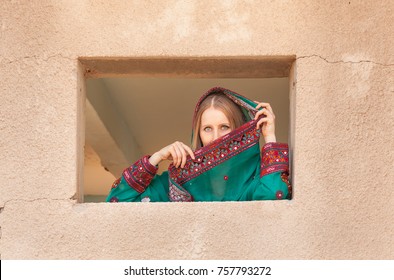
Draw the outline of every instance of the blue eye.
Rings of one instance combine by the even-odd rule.
[[[226,125],[224,125],[220,128],[223,130],[228,130],[230,127]]]
[[[205,127],[203,130],[206,132],[210,132],[212,130],[211,127]]]

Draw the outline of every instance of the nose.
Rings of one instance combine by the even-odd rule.
[[[217,129],[215,129],[213,134],[213,138],[212,141],[213,141],[219,138],[220,136],[219,130]]]

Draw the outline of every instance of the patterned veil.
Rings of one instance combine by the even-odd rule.
[[[255,108],[257,104],[246,98],[234,92],[227,89],[217,87],[211,89],[201,97],[196,106],[194,114],[193,122],[196,122],[196,114],[202,102],[208,95],[220,92],[224,94],[240,107],[247,122],[240,127],[230,132],[230,133],[195,151],[195,160],[188,156],[184,168],[177,168],[171,164],[168,169],[169,175],[169,197],[171,201],[226,201],[249,200],[248,198],[259,183],[260,175],[260,153],[259,142],[261,131],[255,127],[258,120],[253,120],[257,111]]]

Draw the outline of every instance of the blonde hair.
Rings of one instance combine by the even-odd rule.
[[[219,110],[223,112],[228,119],[230,123],[230,128],[233,130],[239,127],[245,123],[244,117],[242,112],[239,106],[237,105],[223,93],[215,93],[207,96],[201,103],[199,109],[196,114],[194,124],[193,130],[192,145],[192,149],[195,150],[203,146],[199,133],[201,125],[201,118],[204,111],[212,107]]]

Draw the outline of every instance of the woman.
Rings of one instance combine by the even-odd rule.
[[[161,149],[151,156],[145,156],[124,171],[121,178],[115,181],[107,198],[107,202],[116,202],[127,201],[131,202],[186,201],[232,201],[267,200],[291,198],[291,188],[288,178],[288,145],[276,143],[274,120],[275,116],[271,107],[268,103],[253,102],[235,92],[222,88],[212,88],[201,97],[196,106],[193,121],[192,148],[178,141]],[[167,171],[160,175],[156,175],[158,164],[165,160],[172,161]],[[262,134],[266,143],[260,154],[259,139]]]

